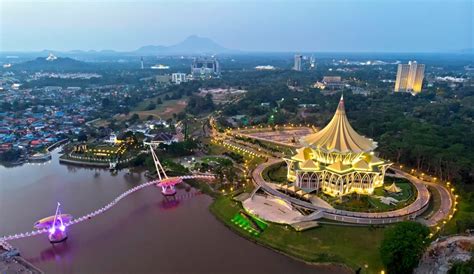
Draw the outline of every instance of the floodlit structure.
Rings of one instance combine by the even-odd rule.
[[[342,96],[334,116],[327,126],[320,131],[306,136],[300,140],[305,145],[298,149],[296,154],[289,159],[284,159],[288,165],[287,175],[288,179],[307,192],[320,191],[332,196],[340,196],[352,193],[372,194],[374,189],[383,185],[385,173],[391,163],[375,156],[373,150],[377,147],[377,143],[370,139],[360,135],[352,128],[346,116],[343,97]]]
[[[417,93],[421,92],[423,79],[424,78],[425,64],[419,64],[415,61],[411,61],[407,64],[398,64],[397,75],[394,91],[397,92],[408,92]]]

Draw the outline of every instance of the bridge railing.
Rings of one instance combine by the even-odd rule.
[[[67,227],[84,221],[101,214],[110,209],[114,206],[121,200],[141,189],[159,183],[159,180],[154,180],[139,185],[132,188],[124,192],[118,196],[112,201],[106,205],[94,211],[80,217],[74,219],[64,224]],[[48,228],[43,229],[35,230],[29,232],[11,235],[0,237],[0,243],[6,247],[10,246],[6,241],[14,240],[24,238],[30,237],[46,233],[48,233]],[[186,175],[184,176],[179,176],[179,178],[184,179],[211,179],[215,177],[212,175]]]

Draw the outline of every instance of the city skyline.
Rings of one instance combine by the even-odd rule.
[[[102,50],[131,51],[146,45],[173,45],[192,35],[207,37],[226,48],[250,52],[420,52],[455,52],[473,48],[472,21],[472,3],[468,1],[454,1],[447,5],[445,1],[427,2],[390,1],[375,5],[370,1],[322,1],[312,2],[261,1],[252,2],[182,1],[178,2],[164,1],[155,2],[142,0],[137,3],[104,1],[98,3],[82,0],[65,2],[51,1],[36,3],[25,1],[6,1],[1,2],[1,30],[3,38],[0,47],[0,51],[83,50]],[[269,2],[273,5],[271,11],[267,7]]]

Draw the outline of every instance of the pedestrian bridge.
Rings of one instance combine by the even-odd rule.
[[[158,186],[161,181],[159,180],[154,180],[141,184],[122,193],[109,203],[101,208],[77,218],[75,218],[63,224],[65,228],[82,222],[90,219],[104,213],[108,210],[112,208],[117,204],[123,199],[144,188],[151,186]],[[26,238],[42,234],[50,233],[50,228],[44,228],[42,229],[35,230],[28,232],[22,233],[0,237],[0,243],[7,247],[11,247],[5,242],[7,241],[19,239]],[[192,179],[214,179],[214,175],[186,175],[188,176],[168,177],[171,178],[183,180]]]
[[[176,192],[175,185],[180,183],[184,180],[191,179],[214,179],[214,175],[202,174],[197,174],[181,176],[168,177],[151,144],[150,149],[155,165],[158,177],[158,179],[138,185],[122,193],[109,203],[101,208],[77,218],[63,218],[63,216],[71,216],[67,214],[61,214],[59,202],[58,204],[55,215],[48,219],[47,225],[42,226],[35,230],[28,232],[11,235],[0,237],[0,244],[9,249],[11,248],[7,241],[31,237],[42,234],[49,233],[49,239],[52,244],[67,239],[66,229],[70,226],[80,223],[102,214],[113,207],[123,199],[144,188],[155,185],[162,188],[162,194],[166,196],[175,196]]]

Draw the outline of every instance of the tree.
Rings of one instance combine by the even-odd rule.
[[[146,108],[146,110],[154,110],[156,108],[156,104],[152,102],[150,102]]]
[[[412,270],[416,267],[421,256],[424,250],[428,244],[427,237],[430,233],[428,227],[416,222],[401,222],[387,229],[384,235],[384,239],[381,245],[380,250],[382,261],[387,268],[388,273],[412,273]]]
[[[136,113],[134,113],[129,120],[131,122],[135,122],[139,120],[140,119],[138,114]]]
[[[455,261],[448,273],[451,274],[470,274],[474,273],[474,259],[472,256],[471,259],[469,261],[465,262]]]
[[[81,131],[78,136],[78,141],[81,142],[86,142],[88,138],[87,139],[87,134],[83,131]]]
[[[0,154],[0,161],[11,162],[17,161],[19,158],[21,154],[19,150],[15,149],[10,149]]]

